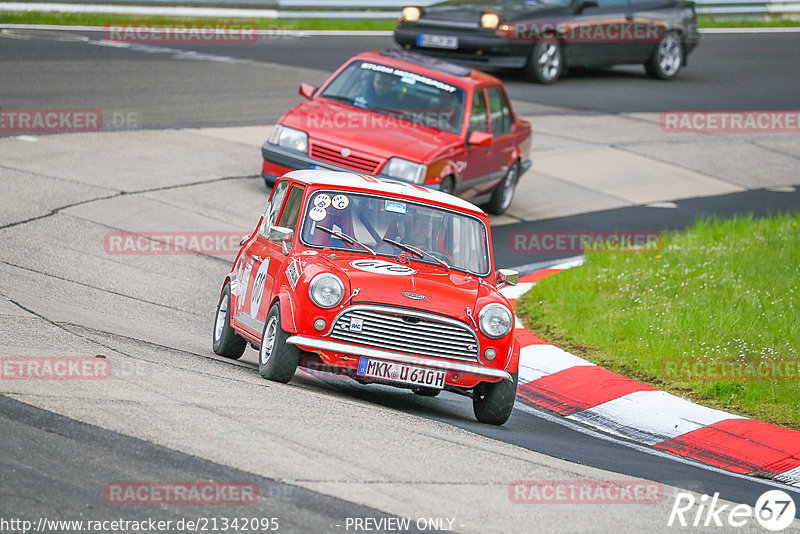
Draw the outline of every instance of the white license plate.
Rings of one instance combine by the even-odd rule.
[[[369,378],[374,378],[398,382],[439,389],[443,389],[446,377],[446,371],[440,370],[423,368],[405,364],[371,359],[362,356],[359,360],[357,375]]]
[[[425,34],[419,34],[417,38],[417,45],[421,47],[452,49],[458,49],[458,38],[453,36],[445,36]]]

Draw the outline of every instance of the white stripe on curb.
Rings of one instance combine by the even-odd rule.
[[[742,417],[698,405],[665,392],[652,390],[634,392],[597,406],[568,416],[569,418],[610,433],[650,445],[655,444],[727,419],[742,419]]]
[[[523,384],[566,369],[577,366],[593,366],[596,365],[552,345],[529,345],[521,349],[519,368],[519,383]]]

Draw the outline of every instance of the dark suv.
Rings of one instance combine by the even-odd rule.
[[[529,80],[541,83],[552,83],[569,67],[604,67],[620,64],[643,64],[651,78],[672,79],[686,63],[687,55],[698,45],[699,37],[694,3],[686,0],[498,0],[491,2],[476,0],[450,0],[426,8],[410,6],[403,9],[403,15],[394,33],[396,41],[404,48],[466,64],[479,69],[498,68],[523,69]]]

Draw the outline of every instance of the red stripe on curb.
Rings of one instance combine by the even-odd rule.
[[[775,476],[800,467],[800,456],[794,456],[772,463],[761,468],[754,472],[753,475],[765,478],[774,478]]]
[[[520,346],[524,347],[532,345],[549,345],[549,344],[533,333],[526,329],[522,328],[515,329],[514,334],[520,342]]]
[[[519,282],[531,283],[535,283],[544,278],[548,276],[562,271],[564,269],[544,269],[520,277]]]
[[[566,416],[598,405],[634,392],[656,390],[654,388],[617,374],[601,367],[581,365],[572,367],[519,386],[517,395],[539,406]]]
[[[739,473],[751,473],[771,465],[778,465],[783,462],[790,466],[792,456],[800,456],[800,432],[751,419],[725,419],[704,428],[698,429],[654,445],[655,448],[666,450],[674,454],[695,459],[721,468]]]

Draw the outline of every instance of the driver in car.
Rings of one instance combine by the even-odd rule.
[[[367,105],[372,108],[380,108],[395,109],[400,106],[400,92],[396,84],[395,76],[379,72],[375,72],[370,83],[368,84],[366,97]]]

